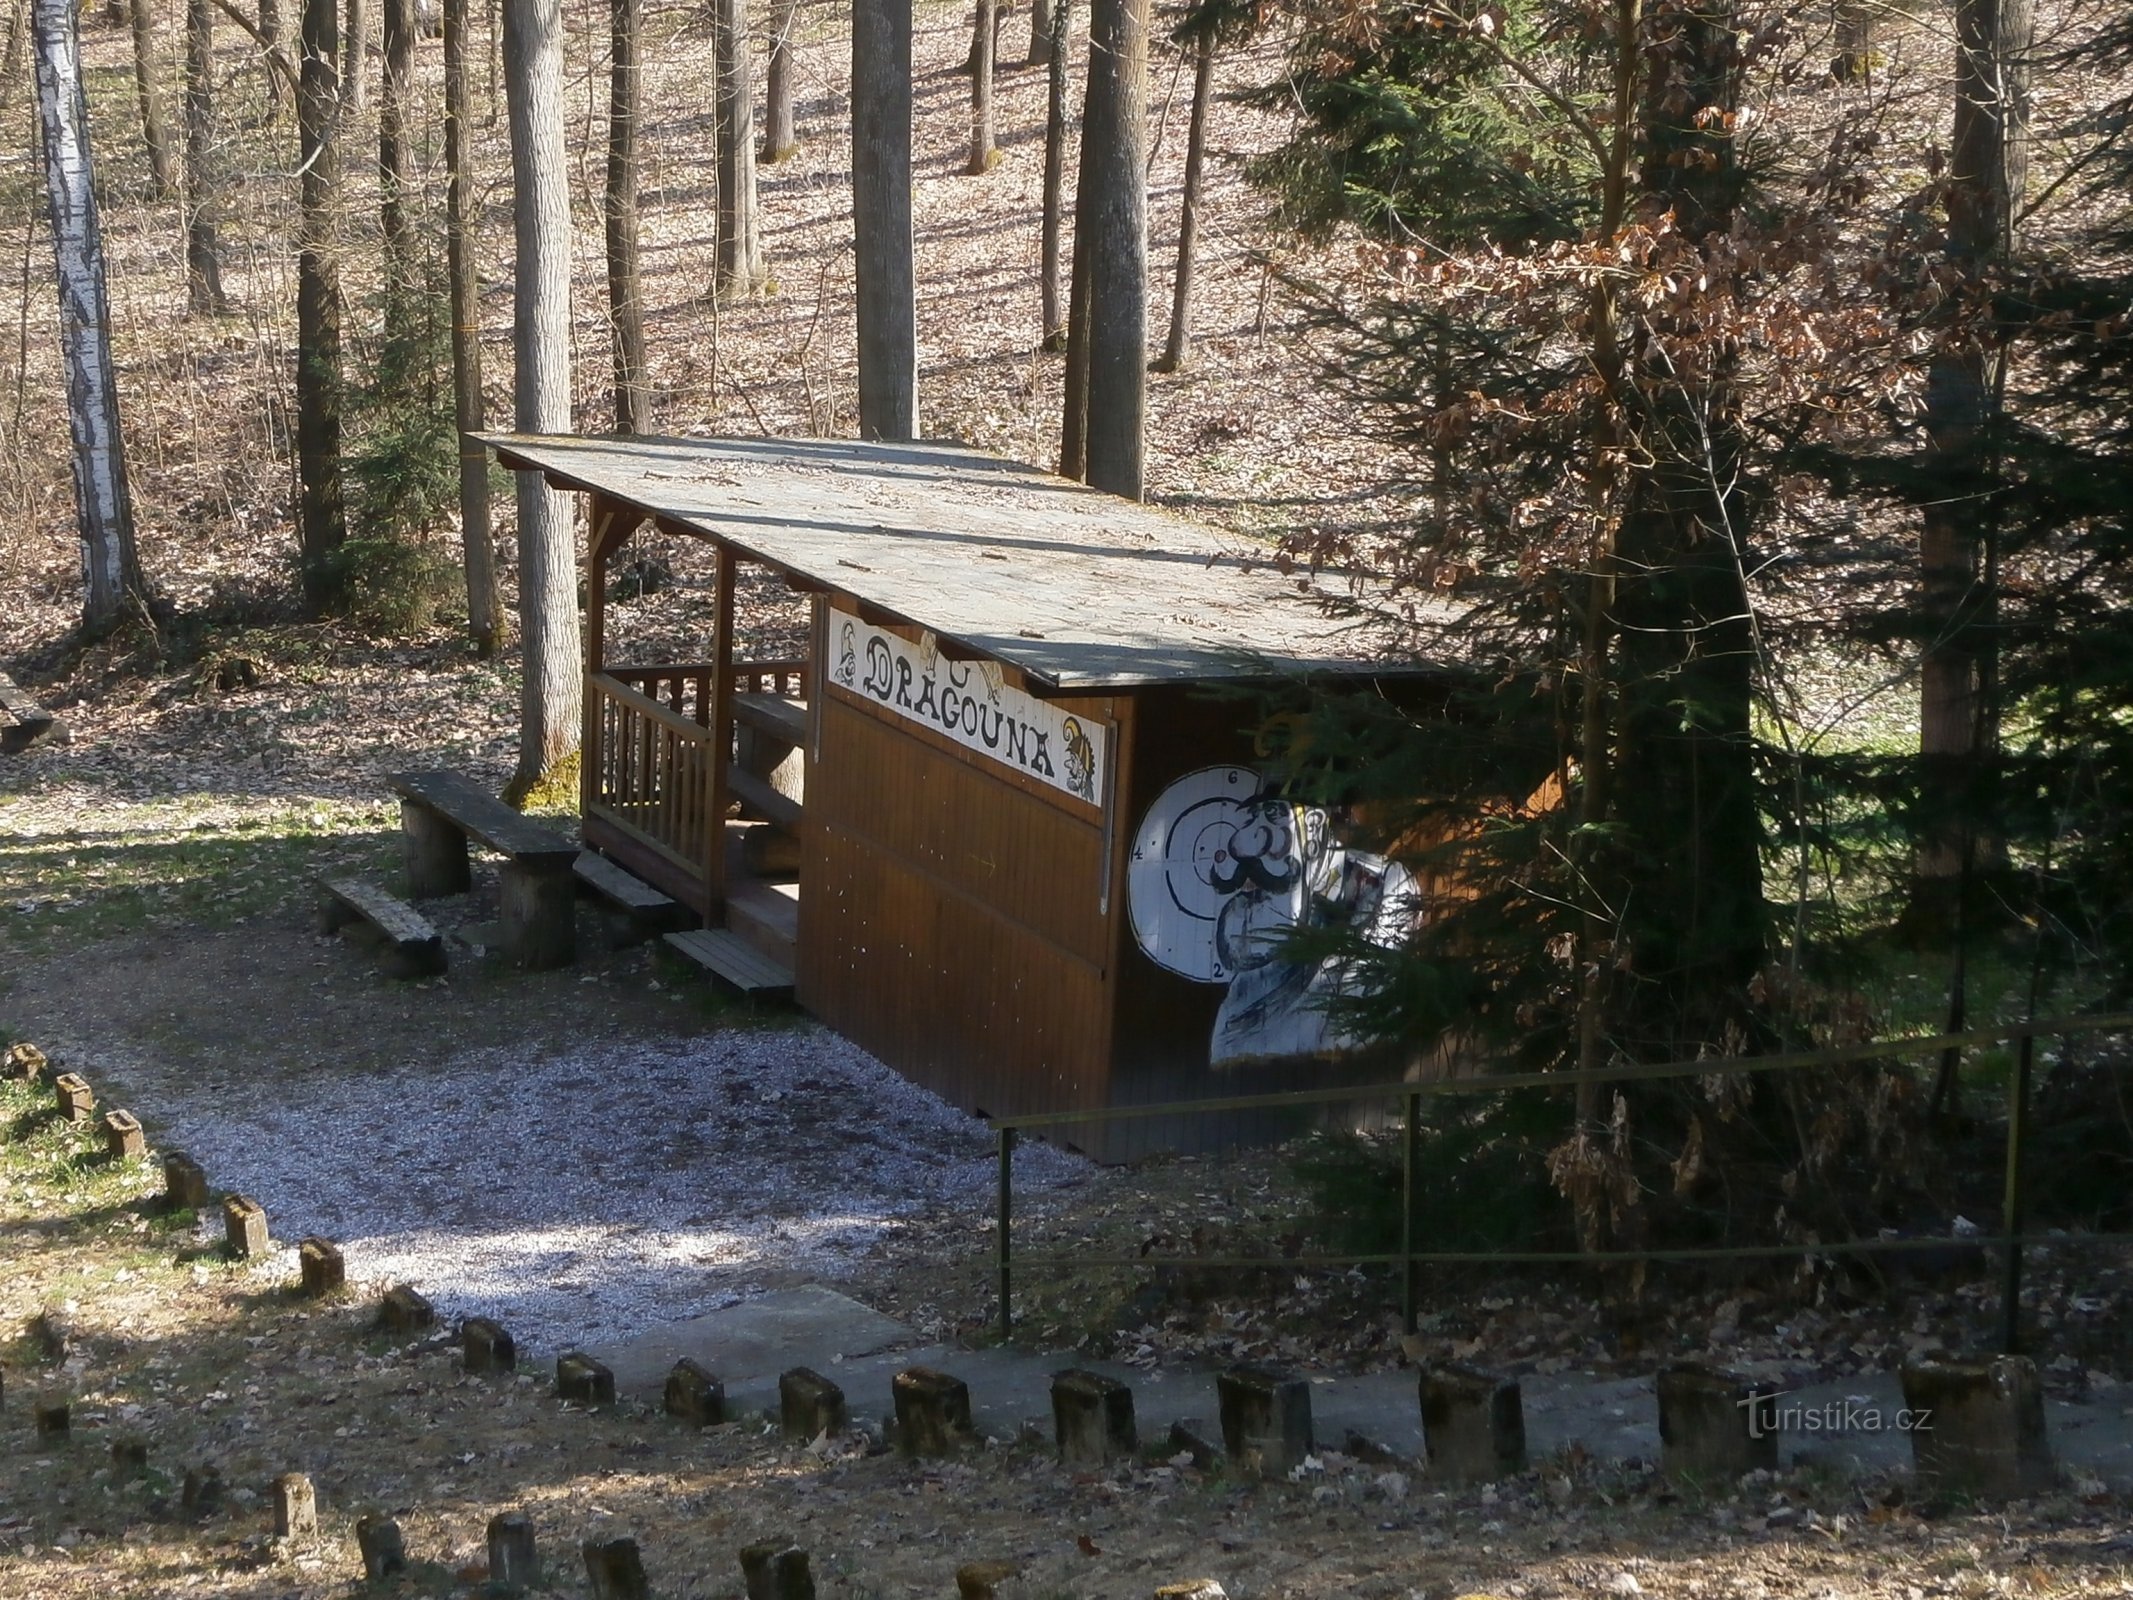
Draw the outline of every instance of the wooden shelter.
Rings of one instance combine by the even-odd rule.
[[[1248,702],[1209,691],[1301,670],[1376,675],[1367,641],[1331,614],[1308,582],[1204,527],[965,447],[810,440],[687,440],[498,435],[486,439],[504,465],[588,497],[587,656],[582,805],[585,843],[685,903],[706,919],[698,953],[746,985],[783,971],[801,1005],[909,1077],[969,1110],[997,1115],[1238,1093],[1321,1082],[1353,1053],[1317,1003],[1345,974],[1271,959],[1276,934],[1332,906],[1393,938],[1420,913],[1417,889],[1398,867],[1342,845],[1337,820],[1272,794],[1253,765]],[[606,566],[624,539],[645,524],[717,548],[715,618],[708,662],[618,664],[605,649]],[[811,643],[803,660],[735,660],[735,578],[740,563],[762,563],[811,598]],[[1211,1131],[1133,1122],[1088,1142],[1115,1157],[1148,1142],[1207,1142]]]

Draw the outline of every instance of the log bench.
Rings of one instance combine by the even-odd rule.
[[[0,673],[0,754],[18,754],[48,740],[64,740],[64,725],[4,673]]]
[[[529,971],[568,966],[575,959],[574,872],[580,846],[552,829],[515,811],[455,772],[438,770],[393,774],[387,784],[400,797],[407,881],[410,895],[418,900],[464,893],[472,886],[468,844],[473,839],[504,858],[499,870],[501,942],[506,958]]]
[[[394,977],[415,978],[440,974],[446,970],[446,955],[440,934],[419,912],[378,886],[353,878],[321,879],[320,926],[325,933],[334,933],[358,920],[368,924],[381,937],[385,970]]]

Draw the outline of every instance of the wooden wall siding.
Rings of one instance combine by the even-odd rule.
[[[1077,805],[1017,787],[984,758],[904,728],[839,692],[816,696],[802,867],[802,932],[797,993],[800,1004],[904,1073],[964,1108],[997,1114],[1102,1102],[1108,1062],[1110,917],[1104,908],[1109,841],[1102,823]]]
[[[1102,824],[1065,799],[1055,805],[1038,790],[1017,788],[994,763],[884,720],[838,690],[823,696],[819,765],[807,777],[811,821],[839,827],[940,885],[942,891],[963,895],[1098,970],[1108,965],[1110,940],[1103,904],[1106,870]]]

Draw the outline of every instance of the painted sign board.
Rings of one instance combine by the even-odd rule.
[[[1187,773],[1167,786],[1145,812],[1134,836],[1128,866],[1129,909],[1137,945],[1151,961],[1185,979],[1226,989],[1210,1043],[1210,1063],[1218,1068],[1265,1060],[1338,1057],[1363,1045],[1328,1008],[1329,1000],[1371,993],[1371,980],[1346,956],[1304,962],[1290,958],[1284,943],[1292,929],[1343,925],[1371,944],[1394,949],[1413,933],[1424,909],[1413,874],[1397,862],[1344,844],[1336,818],[1324,808],[1291,802],[1257,772],[1241,766],[1213,766]]]
[[[846,691],[1046,785],[1088,803],[1099,804],[1110,753],[1107,727],[1008,685],[996,661],[955,661],[942,656],[930,632],[915,643],[833,607],[830,611],[831,680]]]

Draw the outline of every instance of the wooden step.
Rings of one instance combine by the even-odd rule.
[[[798,915],[798,884],[777,884],[754,879],[742,879],[728,884],[725,906],[726,925],[773,960],[790,968],[797,965]]]
[[[688,908],[605,857],[587,849],[576,858],[573,869],[582,890],[597,895],[621,914],[611,917],[610,931],[617,946],[648,939],[663,931],[685,928],[696,919]]]
[[[665,942],[715,977],[751,998],[791,998],[794,980],[791,969],[772,960],[739,935],[725,928],[666,933]]]
[[[780,793],[766,781],[737,766],[728,769],[728,790],[746,811],[787,829],[797,831],[803,814],[802,804]]]
[[[776,736],[787,744],[797,747],[805,743],[807,706],[804,701],[763,693],[740,693],[733,696],[733,710],[736,720]]]
[[[322,929],[330,934],[360,920],[374,930],[382,942],[385,970],[395,977],[412,978],[442,974],[448,964],[440,933],[418,911],[378,886],[355,878],[319,880],[323,895],[320,918]]]

